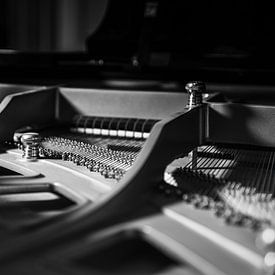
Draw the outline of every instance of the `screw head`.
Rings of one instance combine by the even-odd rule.
[[[206,87],[204,82],[200,81],[193,81],[188,83],[187,83],[185,87],[185,89],[186,89],[188,93],[204,93],[206,91]]]
[[[13,141],[16,143],[20,143],[22,135],[24,134],[22,133],[17,133],[15,132],[13,136]]]
[[[24,133],[21,138],[21,142],[26,146],[27,145],[35,145],[39,144],[39,143],[41,139],[38,133],[34,132],[27,132],[29,133]]]

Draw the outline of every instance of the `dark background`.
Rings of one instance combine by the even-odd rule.
[[[17,0],[0,0],[0,48],[9,49],[14,49],[24,51],[85,51],[85,40],[89,34],[92,34],[101,22],[107,5],[107,0]]]
[[[60,73],[69,77],[67,64],[71,65],[71,75],[75,75],[76,69],[82,77],[91,76],[90,68],[98,65],[97,60],[104,59],[104,65],[100,67],[101,71],[107,70],[116,74],[126,72],[128,77],[166,79],[175,79],[184,82],[193,79],[200,79],[204,81],[224,82],[275,83],[275,18],[272,3],[265,1],[232,0],[228,1],[209,0],[205,1],[199,0],[186,1],[180,0],[114,0],[110,1],[104,0],[0,0],[0,46],[1,50],[0,63],[5,74],[9,65],[12,74],[16,66],[46,66],[51,63],[46,75],[51,76],[54,67],[56,76]],[[73,56],[44,58],[31,56],[6,55],[3,49],[19,50],[25,52],[87,52],[89,56]],[[157,16],[153,18],[145,18],[143,8],[147,2],[157,3]],[[134,56],[138,57],[142,66],[134,69],[131,62]],[[82,58],[81,71],[78,62]],[[96,72],[100,71],[96,66]]]

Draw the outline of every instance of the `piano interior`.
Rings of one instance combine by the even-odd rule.
[[[34,2],[30,0],[12,1],[2,0],[0,4],[1,21],[0,50],[0,269],[1,274],[172,274],[208,275],[241,274],[274,274],[275,270],[275,109],[274,56],[270,34],[274,32],[274,17],[260,3],[238,3],[231,0],[226,10],[217,1],[175,2],[174,6],[159,0],[149,1],[64,1]],[[84,43],[81,38],[87,25],[93,29]],[[97,24],[89,17],[99,18]],[[83,53],[82,44],[87,44]],[[19,35],[25,33],[24,39]]]

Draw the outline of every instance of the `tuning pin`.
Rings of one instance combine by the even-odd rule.
[[[185,88],[189,95],[188,103],[186,107],[186,108],[190,109],[201,104],[202,104],[202,97],[204,92],[205,94],[206,88],[205,83],[200,81],[194,81],[186,84]]]
[[[32,132],[28,132],[30,133],[24,133],[21,138],[21,141],[24,147],[23,156],[22,156],[25,160],[30,161],[35,161],[38,159],[39,155],[39,146],[41,139],[38,133]]]

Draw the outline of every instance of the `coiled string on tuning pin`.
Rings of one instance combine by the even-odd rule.
[[[77,115],[72,119],[72,124],[68,131],[63,131],[60,135],[52,136],[47,136],[42,140],[40,150],[44,157],[51,158],[61,158],[64,160],[71,161],[78,165],[86,166],[91,172],[98,172],[106,177],[120,180],[125,173],[130,169],[148,137],[153,126],[158,120],[120,117],[101,117]]]

